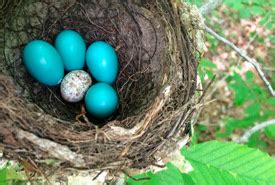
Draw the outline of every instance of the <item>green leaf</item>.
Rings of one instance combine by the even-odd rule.
[[[199,64],[198,71],[200,78],[202,81],[203,82],[204,82],[204,78],[207,74],[208,78],[210,78],[211,79],[214,75],[214,68],[215,70],[217,66],[215,65],[217,64],[215,64],[209,60],[205,58],[202,58]]]
[[[240,13],[240,17],[246,19],[250,17],[251,15],[251,11],[249,9],[245,8],[243,10],[238,13]]]
[[[258,103],[254,103],[249,105],[245,108],[245,111],[244,111],[247,117],[252,116],[259,116],[260,114],[261,109],[261,105]]]
[[[217,136],[222,138],[230,136],[234,130],[234,129],[239,128],[246,128],[254,124],[256,120],[257,120],[260,118],[256,115],[251,115],[253,116],[249,116],[242,119],[237,119],[233,117],[227,117],[225,120],[225,129],[223,133],[219,132],[217,135]]]
[[[7,178],[8,170],[7,168],[3,168],[5,169],[1,169],[0,172],[0,184],[3,185],[8,185],[9,184],[7,180],[8,176]]]
[[[260,150],[265,151],[266,151],[267,147],[267,143],[261,139],[261,133],[259,132],[255,132],[257,133],[252,134],[249,138],[247,145],[247,146],[260,149]]]
[[[268,36],[268,37],[270,41],[270,42],[275,43],[275,36],[273,35],[272,35]]]
[[[249,89],[240,75],[236,73],[234,73],[230,82],[229,87],[231,89],[234,91],[235,91],[234,102],[234,104],[238,106],[243,104],[244,102],[250,98],[251,94],[251,90]]]
[[[26,177],[24,171],[22,171],[22,166],[18,163],[16,163],[14,164],[9,161],[0,169],[0,185],[4,185],[17,184],[23,185],[27,184]]]
[[[133,177],[138,178],[148,177],[151,179],[149,180],[136,181],[132,179],[128,179],[127,182],[127,184],[132,185],[184,185],[187,180],[189,183],[191,178],[189,178],[182,176],[181,172],[174,166],[172,164],[168,163],[167,165],[167,169],[165,170],[160,171],[154,174],[155,173],[150,172],[143,174],[141,174]]]
[[[255,15],[261,15],[259,16],[264,15],[265,11],[262,7],[257,6],[253,6],[251,9],[252,13]]]
[[[200,60],[200,65],[203,67],[212,68],[216,68],[217,67],[216,64],[215,64],[209,60],[205,58],[202,58],[201,62]]]
[[[192,178],[190,178],[192,177],[187,174],[182,174],[183,180],[186,185],[195,185],[195,184]]]
[[[8,185],[13,184],[17,182],[19,182],[23,179],[20,176],[13,167],[6,167],[0,170],[0,185]],[[22,183],[23,185],[23,182]]]
[[[270,22],[266,24],[265,27],[270,30],[272,30],[274,28],[274,24]]]
[[[251,82],[252,82],[254,78],[254,74],[250,71],[249,71],[244,75],[246,76],[246,80],[250,81]]]
[[[215,185],[215,184],[219,185],[228,184],[232,185],[247,184],[251,185],[256,184],[262,185],[267,184],[275,184],[275,161],[271,157],[264,153],[259,150],[250,148],[246,146],[233,143],[224,143],[216,141],[211,141],[196,145],[195,145],[188,150],[184,149],[183,148],[182,153],[186,159],[190,162],[194,170],[188,173],[192,178],[195,184],[202,185]]]
[[[207,126],[203,124],[198,124],[197,126],[200,132],[201,130],[202,132],[207,130]]]
[[[239,1],[226,0],[224,1],[225,3],[226,4],[230,7],[236,10],[241,10],[243,8],[242,1],[238,0]]]
[[[184,182],[183,177],[179,170],[174,166],[173,165],[168,163],[167,166],[168,168],[169,169],[158,172],[153,176],[152,177],[151,182],[146,183],[145,185],[184,185]]]
[[[192,4],[194,4],[199,7],[200,6],[202,5],[203,1],[204,0],[188,0],[186,1]]]
[[[265,128],[264,132],[266,136],[270,139],[275,139],[275,125],[271,125],[269,126],[266,128]]]
[[[209,35],[206,35],[206,39],[208,43],[209,41],[210,46],[209,50],[214,53],[217,52],[217,48],[219,44],[219,41],[213,37]],[[214,26],[217,31],[222,31],[219,24],[215,25]]]

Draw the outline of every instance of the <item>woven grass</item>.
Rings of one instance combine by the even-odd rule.
[[[172,146],[180,138],[190,134],[190,120],[195,111],[196,98],[195,100],[197,60],[195,56],[196,46],[193,31],[182,17],[182,12],[187,10],[186,5],[176,1],[159,0],[155,1],[102,1],[56,1],[47,0],[43,2],[27,1],[8,1],[1,6],[4,13],[2,22],[4,30],[1,45],[3,57],[0,62],[0,146],[6,158],[15,159],[29,165],[38,172],[42,174],[41,169],[61,169],[70,168],[81,169],[120,170],[124,168],[142,168],[155,164],[156,160],[154,154],[165,146]],[[35,39],[43,39],[52,43],[58,33],[65,29],[73,29],[81,33],[85,39],[87,45],[96,40],[105,40],[112,44],[119,56],[120,72],[115,87],[119,94],[120,100],[120,106],[115,115],[106,120],[96,120],[87,114],[83,114],[83,102],[75,104],[69,104],[62,100],[58,87],[46,87],[35,81],[26,71],[22,62],[22,49],[28,41]]]

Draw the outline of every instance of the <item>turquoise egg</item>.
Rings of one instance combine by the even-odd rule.
[[[95,117],[100,118],[106,118],[112,115],[117,108],[118,106],[118,96],[115,90],[109,85],[105,83],[97,83],[89,88],[86,94],[85,99],[85,103],[87,111]]]
[[[37,80],[43,84],[50,86],[54,86],[60,83],[61,82],[64,75],[64,67],[60,56],[54,47],[47,42],[45,41],[39,40],[36,40],[29,42],[25,47],[23,51],[23,61],[26,68],[29,73]]]
[[[103,41],[97,41],[93,43],[88,47],[88,48],[86,56],[86,60],[88,68],[92,76],[99,82],[104,82],[110,84],[114,83],[117,77],[118,71],[118,58],[114,48],[109,44]]]
[[[85,42],[81,35],[77,32],[70,30],[67,30],[60,32],[56,38],[55,42],[55,46],[61,57],[66,71],[79,70],[83,68],[85,63],[85,59],[86,47]]]

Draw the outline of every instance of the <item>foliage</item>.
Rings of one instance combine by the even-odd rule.
[[[16,164],[11,164],[13,163],[9,162],[1,169],[0,170],[0,185],[4,185],[17,184],[24,185],[26,181],[24,179],[24,175],[19,172],[22,170],[20,166]]]
[[[230,8],[234,11],[234,15],[236,19],[249,19],[253,17],[259,17],[261,18],[260,23],[260,25],[271,31],[275,29],[275,23],[274,25],[275,17],[275,1],[273,0],[241,0],[235,1],[229,0],[225,0],[224,3]],[[263,44],[265,39],[258,36],[256,32],[255,31],[251,37],[254,37],[255,35],[259,37],[259,38],[256,40],[262,42]],[[269,40],[274,43],[275,41],[274,35],[270,34],[268,37]],[[231,13],[229,9],[226,13],[232,15],[232,11]]]
[[[261,81],[256,73],[250,71],[243,73],[241,67],[232,67],[226,72],[220,72],[217,66],[211,60],[211,56],[216,56],[223,52],[231,52],[228,48],[224,46],[212,37],[207,34],[207,39],[209,46],[210,55],[205,56],[200,64],[198,72],[204,86],[207,84],[213,75],[218,75],[217,80],[225,80],[226,85],[231,95],[231,99],[232,103],[228,103],[232,112],[225,114],[225,117],[221,117],[217,124],[211,126],[202,122],[196,126],[191,143],[191,149],[183,153],[186,158],[192,165],[194,170],[188,174],[192,179],[195,184],[223,184],[221,178],[225,180],[224,184],[275,184],[273,176],[268,182],[260,178],[261,174],[267,176],[275,173],[274,167],[258,175],[260,168],[268,164],[260,161],[262,153],[258,151],[254,153],[251,149],[244,151],[238,148],[236,144],[231,145],[232,148],[237,147],[233,152],[228,152],[225,147],[213,142],[213,152],[207,153],[210,148],[207,143],[197,144],[213,137],[222,140],[230,140],[240,136],[247,128],[252,127],[257,124],[275,118],[275,98],[271,97],[266,88]],[[226,8],[224,8],[222,13],[215,11],[211,14],[218,19],[222,16],[227,16],[226,20],[239,25],[242,19],[253,21],[260,19],[259,26],[274,33],[275,27],[274,21],[275,19],[275,0],[238,0],[240,1],[225,0]],[[265,49],[268,54],[266,58],[252,54],[252,57],[256,58],[261,63],[262,67],[268,66],[274,69],[275,63],[271,61],[275,58],[274,46],[271,45],[275,43],[274,34],[259,34],[259,30],[250,33],[249,37],[247,41],[256,43],[254,47],[260,46],[262,50]],[[275,125],[271,125],[263,130],[255,133],[251,136],[246,144],[247,146],[267,151],[270,143],[275,139]],[[220,22],[213,22],[213,17],[206,17],[207,25],[210,25],[219,33],[230,39],[231,38],[236,41],[242,36],[230,34],[230,30],[225,34],[225,29],[221,27]],[[265,71],[271,81],[273,88],[275,85],[275,74],[269,71]],[[242,168],[252,169],[249,179],[247,174],[239,173]],[[232,59],[228,58],[224,61],[236,66],[237,58]],[[225,152],[227,158],[222,158],[216,159],[217,156],[221,155],[220,150]],[[227,169],[226,163],[221,165],[219,162],[228,160],[232,159]],[[254,164],[255,167],[245,167]],[[235,110],[239,114],[232,114]],[[239,154],[233,153],[240,150]],[[198,1],[194,0],[193,3],[198,3]],[[202,149],[197,151],[196,147]],[[239,168],[234,168],[235,164]],[[205,148],[201,146],[205,144]],[[260,155],[257,157],[252,155]],[[274,165],[274,161],[270,165]],[[246,173],[250,172],[247,169]]]
[[[272,125],[268,127],[264,130],[266,136],[270,139],[275,139],[275,125]]]
[[[189,150],[183,150],[182,153],[191,164],[194,169],[189,174],[192,178],[196,184],[212,184],[210,185],[219,184],[264,184],[275,184],[275,161],[270,157],[266,154],[258,150],[252,149],[245,146],[240,145],[233,143],[225,143],[214,141],[206,142],[202,144],[196,145]]]
[[[271,0],[241,0],[235,1],[229,0],[225,0],[224,3],[234,10],[236,12],[236,16],[239,18],[245,18],[247,19],[252,17],[253,16],[261,16],[262,18],[262,23],[266,22],[267,19],[273,19],[274,21],[275,15],[275,1]],[[266,26],[266,28],[270,29],[274,28],[274,24],[271,23],[273,22],[269,22]]]
[[[171,164],[169,163],[166,165],[167,169],[165,170],[163,170],[156,173],[150,172],[149,172],[135,176],[136,179],[143,178],[149,178],[149,180],[146,180],[136,181],[132,179],[128,179],[128,184],[131,185],[165,185],[167,184],[171,185],[175,184],[180,185],[184,185],[185,183],[185,181],[190,181],[189,177],[183,176],[179,170],[174,166]]]
[[[199,76],[203,83],[204,83],[206,79],[212,79],[214,75],[213,70],[214,69],[216,68],[216,64],[215,64],[209,60],[205,58],[202,58],[198,67],[198,72]]]
[[[194,184],[199,185],[207,185],[209,184],[214,185],[231,184],[229,185],[250,184],[250,185],[257,184],[275,184],[275,160],[259,150],[250,148],[246,146],[228,142],[209,141],[211,142],[206,142],[192,146],[188,149],[182,149],[182,154],[191,165],[193,170],[187,173],[182,173],[174,166],[168,163],[167,165],[167,169],[156,173],[150,172],[135,176],[135,178],[147,177],[151,178],[149,180],[137,181],[130,179],[126,182],[130,185],[183,185],[185,184],[190,185]]]
[[[228,81],[229,87],[234,93],[234,97],[233,102],[236,107],[243,106],[243,118],[238,118],[230,116],[224,119],[225,125],[225,129],[223,132],[219,132],[215,135],[222,138],[230,136],[235,129],[240,128],[246,128],[252,126],[256,123],[262,122],[274,116],[275,108],[273,105],[275,101],[275,99],[271,97],[266,90],[266,89],[254,82],[254,76],[252,72],[247,72],[244,80],[237,72],[231,75]],[[273,134],[269,134],[270,137]],[[267,129],[270,130],[270,128]]]
[[[204,0],[187,0],[185,1],[191,4],[194,4],[198,7],[202,6],[204,2]]]
[[[275,98],[270,97],[269,93],[259,79],[258,74],[249,71],[244,74],[241,67],[230,67],[228,71],[219,71],[216,63],[212,62],[211,57],[219,55],[221,51],[230,54],[230,50],[211,36],[207,34],[207,41],[209,44],[209,54],[202,59],[198,69],[198,73],[205,87],[213,75],[217,75],[217,81],[226,79],[225,83],[229,89],[225,90],[230,92],[233,104],[228,103],[232,111],[224,115],[220,116],[218,123],[210,127],[208,123],[199,123],[195,130],[192,140],[192,144],[207,140],[204,138],[217,138],[221,140],[229,140],[240,136],[246,129],[264,121],[275,118]],[[206,20],[207,24],[214,28],[220,34],[230,39],[237,39],[243,36],[230,34],[230,30],[224,35],[225,30],[219,21],[214,22],[213,19],[224,19],[231,23],[236,24],[241,26],[241,20],[248,20],[252,22],[258,19],[260,20],[259,26],[264,30],[269,30],[274,33],[275,27],[274,21],[275,19],[275,0],[242,0],[236,1],[228,0],[224,0],[223,8],[218,11],[213,11],[212,16],[207,16]],[[255,41],[254,49],[258,44],[267,45],[265,52],[270,53],[266,59],[259,56],[253,56],[264,66],[272,65],[269,67],[274,68],[275,64],[272,60],[275,56],[274,50],[271,44],[274,43],[274,34],[262,35],[256,30],[248,34],[247,42],[251,42]],[[272,125],[264,129],[264,131],[253,134],[249,139],[247,145],[253,147],[266,151],[268,150],[268,140],[275,140],[275,126]],[[230,63],[229,65],[237,66],[238,57],[233,59],[229,57],[222,63]],[[265,71],[271,81],[273,88],[275,85],[275,72]],[[206,1],[201,0],[189,0],[189,2],[199,6]],[[207,126],[207,132],[198,128],[202,125]],[[231,114],[236,111],[239,114]],[[271,60],[269,65],[269,60]],[[209,135],[209,137],[204,136]]]
[[[275,106],[275,99],[271,97],[266,89],[261,84],[255,83],[254,74],[249,71],[245,74],[245,77],[243,77],[235,71],[227,77],[228,88],[232,91],[233,95],[233,106],[239,109],[239,113],[243,116],[241,117],[231,116],[227,116],[221,120],[224,126],[220,128],[217,124],[215,135],[218,138],[225,139],[231,137],[233,133],[239,129],[245,129],[255,125],[255,124],[274,118]],[[265,150],[267,145],[261,138],[261,134],[259,131],[253,138],[251,137],[248,144],[250,146],[259,148]],[[207,76],[213,76],[215,68],[211,65],[207,66],[210,61],[206,59],[201,61],[207,61],[207,65],[204,63],[202,63],[201,70],[199,66],[199,71],[201,78]],[[272,125],[264,129],[265,136],[269,139],[275,139],[275,126]],[[197,139],[201,134],[199,133],[205,131],[198,128],[203,125],[199,123],[199,127],[197,127],[194,135],[193,141]],[[203,82],[206,80],[202,80]]]
[[[233,106],[240,111],[243,116],[239,118],[235,116],[227,116],[221,120],[224,126],[222,128],[218,126],[216,128],[215,137],[219,138],[224,139],[231,137],[235,130],[241,129],[245,129],[263,121],[274,118],[275,106],[275,99],[271,97],[265,87],[256,82],[254,73],[250,71],[247,72],[244,77],[238,73],[239,69],[233,68],[232,73],[227,76],[227,82],[229,89],[233,94]],[[202,59],[198,68],[198,73],[203,84],[206,84],[214,75],[217,69],[216,65],[206,58],[202,58]],[[249,141],[248,145],[252,147],[256,147],[264,150],[267,148],[267,144],[261,139],[261,134],[259,131],[253,138],[251,137]],[[201,127],[207,127],[202,124],[198,124],[192,139],[192,143],[196,143],[198,139],[201,135],[200,133],[208,129],[207,128],[201,129]],[[275,139],[275,126],[271,126],[267,127],[264,131],[265,136],[270,139]]]

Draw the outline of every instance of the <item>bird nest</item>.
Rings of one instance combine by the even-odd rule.
[[[6,158],[19,160],[24,164],[32,165],[32,169],[64,169],[68,168],[81,169],[118,170],[126,168],[143,168],[156,163],[155,153],[167,146],[172,146],[181,138],[190,133],[190,120],[195,111],[195,98],[197,61],[195,56],[196,46],[194,35],[194,27],[188,18],[189,12],[186,4],[176,1],[157,0],[153,1],[140,0],[132,1],[106,0],[90,1],[78,1],[66,0],[58,1],[47,0],[43,1],[7,1],[1,6],[5,16],[1,23],[4,29],[1,46],[4,58],[0,62],[0,148]],[[96,40],[104,40],[108,42],[116,49],[119,58],[120,70],[117,81],[114,86],[118,92],[120,100],[120,105],[118,110],[112,117],[105,120],[97,120],[86,114],[83,108],[83,102],[71,104],[62,100],[59,87],[48,87],[39,83],[29,76],[22,63],[22,50],[28,41],[35,39],[42,39],[52,43],[58,33],[65,29],[72,29],[78,31],[84,38],[87,45]]]

